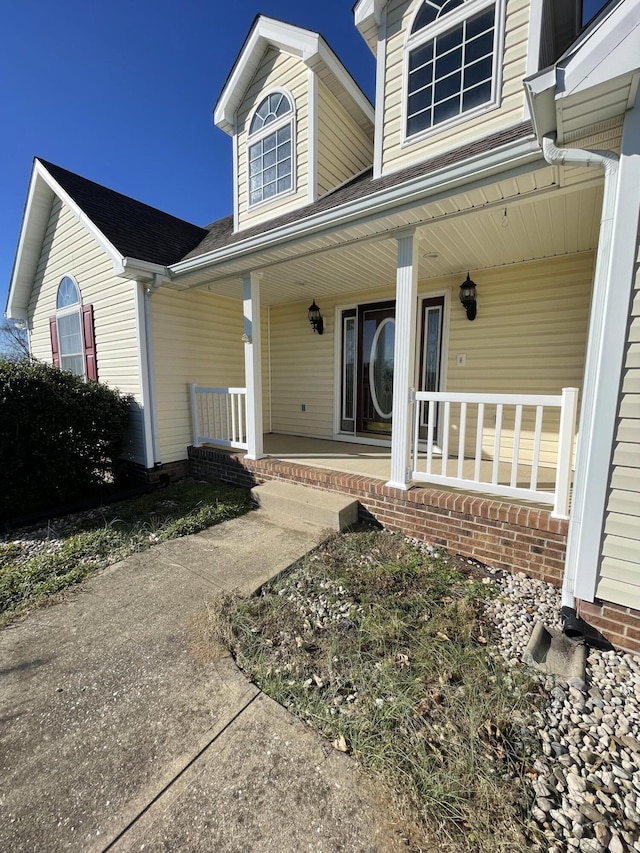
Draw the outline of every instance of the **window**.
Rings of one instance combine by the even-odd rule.
[[[293,110],[290,98],[284,92],[272,92],[260,103],[251,120],[249,132],[249,195],[250,207],[293,190]]]
[[[97,369],[95,349],[93,310],[91,305],[82,306],[79,288],[73,277],[67,275],[62,278],[58,287],[56,299],[56,315],[50,319],[50,332],[53,362],[56,366],[80,376],[85,376],[89,379],[97,380]]]
[[[496,52],[498,29],[496,25],[496,3],[489,4],[480,0],[424,0],[414,19],[407,45],[407,88],[406,137],[412,137],[473,110],[493,103],[497,86],[496,73],[497,69]]]

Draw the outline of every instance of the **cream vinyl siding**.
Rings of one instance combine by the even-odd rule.
[[[55,315],[57,290],[61,279],[66,273],[74,276],[80,289],[82,304],[93,304],[94,314],[96,354],[99,381],[135,397],[125,456],[137,462],[144,462],[143,439],[143,419],[140,404],[140,379],[137,346],[135,308],[135,283],[115,276],[111,259],[78,220],[73,212],[58,199],[54,198],[28,309],[31,351],[35,358],[52,364],[49,319]]]
[[[470,272],[478,287],[478,317],[469,323],[457,297],[462,275],[420,281],[419,294],[424,297],[447,290],[450,294],[444,390],[465,392],[559,394],[563,387],[580,387],[582,382],[594,257],[591,253]],[[348,294],[338,299],[317,298],[325,321],[324,336],[313,335],[305,315],[313,294],[301,302],[271,308],[271,374],[273,431],[320,437],[332,437],[334,421],[334,308],[394,299],[395,291],[392,282],[389,288]],[[542,463],[554,463],[551,433],[557,429],[557,419],[551,417],[543,423],[547,434],[543,444]],[[484,448],[488,454],[493,450],[493,432],[488,416],[485,421]],[[465,367],[455,366],[458,352],[466,355]],[[526,421],[523,425],[522,451],[527,451]],[[470,451],[472,447],[472,418],[467,419]],[[504,451],[508,450],[509,431],[506,419]],[[452,424],[456,423],[456,413],[452,411]]]
[[[373,141],[353,119],[337,99],[322,82],[318,80],[318,131],[317,194],[322,195],[370,166],[373,161]]]
[[[625,116],[619,116],[599,123],[590,127],[587,133],[572,133],[565,136],[561,144],[565,147],[573,148],[605,150],[619,154],[621,145],[623,120]],[[560,182],[562,186],[569,186],[579,184],[585,181],[593,179],[597,170],[592,167],[576,166],[563,166],[560,172]]]
[[[243,325],[242,303],[237,300],[212,295],[204,291],[189,291],[181,293],[161,288],[151,297],[156,400],[160,457],[163,464],[187,458],[187,448],[192,442],[192,431],[189,383],[215,387],[244,387]]]
[[[240,229],[250,227],[308,203],[309,197],[309,145],[308,138],[309,116],[309,74],[307,66],[298,58],[269,48],[265,53],[252,82],[238,110],[237,119],[238,174],[235,178],[238,183],[238,224]],[[270,91],[277,88],[287,90],[293,96],[294,120],[293,131],[296,142],[296,158],[293,182],[295,191],[268,201],[249,209],[248,182],[248,165],[249,127],[253,111]]]
[[[605,517],[604,538],[599,580],[595,595],[599,598],[633,608],[640,609],[640,271],[637,275],[628,333],[628,344],[623,371],[617,430],[613,452],[610,491]]]
[[[498,106],[472,119],[461,118],[458,124],[433,133],[423,140],[403,144],[404,130],[402,123],[404,113],[405,41],[415,10],[422,0],[391,0],[388,5],[387,22],[385,93],[384,105],[382,174],[388,173],[418,161],[427,159],[523,121],[525,101],[522,81],[526,74],[529,7],[529,0],[506,0],[506,11],[501,93]]]

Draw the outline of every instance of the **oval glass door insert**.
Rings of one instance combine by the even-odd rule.
[[[387,419],[391,418],[393,403],[393,383],[395,332],[395,318],[387,317],[381,322],[376,331],[372,342],[370,354],[370,392],[373,404],[378,415],[382,418]]]

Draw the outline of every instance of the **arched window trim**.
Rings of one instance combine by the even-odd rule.
[[[87,380],[98,380],[95,344],[95,337],[93,311],[93,305],[83,305],[81,291],[76,278],[72,274],[66,273],[60,278],[56,292],[56,312],[49,320],[53,364],[63,370],[68,369]],[[77,316],[78,324],[79,350],[65,353],[61,344],[60,324],[66,317]],[[60,290],[65,280],[69,279],[75,288],[77,301],[61,308],[57,308]],[[65,364],[65,360],[74,358],[81,361],[75,365],[81,367],[81,371]]]
[[[247,165],[246,172],[248,208],[253,210],[259,207],[269,205],[296,192],[297,134],[296,109],[295,100],[289,89],[274,87],[263,94],[256,106],[249,114],[247,121]],[[251,154],[251,147],[256,144],[276,133],[287,125],[291,127],[291,186],[287,189],[256,202],[251,202],[251,176],[250,172]],[[252,133],[248,132],[257,112],[268,97],[278,93],[286,96],[291,108],[287,113]]]
[[[423,0],[417,3],[410,20],[405,38],[403,66],[402,113],[402,147],[412,145],[500,106],[504,52],[505,22],[505,0],[464,0],[463,4],[438,18],[432,23],[412,34],[413,26],[423,4]],[[492,88],[490,100],[473,109],[461,113],[447,120],[433,125],[413,134],[408,134],[409,53],[421,45],[430,41],[491,6],[495,6],[494,27]]]

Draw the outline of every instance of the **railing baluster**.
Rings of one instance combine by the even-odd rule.
[[[429,400],[428,411],[427,436],[428,436],[427,443],[427,473],[431,475],[433,451],[434,425],[434,416],[435,404],[433,400]]]
[[[443,476],[447,476],[447,465],[448,461],[449,439],[450,415],[450,402],[446,401],[444,404],[443,431],[442,454],[442,462],[441,471]]]
[[[459,479],[463,479],[464,456],[464,452],[466,432],[466,419],[467,403],[463,401],[460,405],[459,435],[458,448],[458,456],[457,475]]]
[[[483,441],[484,419],[484,403],[479,403],[477,413],[476,438],[475,460],[474,471],[474,479],[477,483],[481,481],[482,442]]]
[[[225,405],[226,423],[227,437],[229,441],[233,441],[233,437],[230,425],[230,405],[233,401],[232,395],[228,394],[225,397]]]
[[[236,408],[238,404],[239,395],[235,394],[231,396],[231,405],[232,427],[232,439],[234,443],[238,443],[237,427],[237,423]]]
[[[245,430],[244,425],[246,417],[246,394],[242,394],[240,399],[239,410],[239,426],[240,442],[245,444]]]
[[[577,406],[578,388],[564,388],[562,392],[562,401],[559,431],[557,467],[555,490],[555,499],[553,515],[557,517],[568,517],[569,511],[573,445],[574,441]]]
[[[195,447],[200,447],[198,425],[198,416],[197,401],[198,403],[197,387],[195,383],[190,383],[190,390],[191,415],[192,421],[192,440]]]
[[[538,481],[538,473],[540,454],[541,440],[543,417],[543,406],[539,405],[536,408],[536,413],[534,437],[534,444],[530,485],[531,490],[536,490]]]
[[[494,454],[492,473],[492,478],[491,482],[494,484],[498,484],[500,456],[503,408],[502,404],[496,404],[495,427]]]
[[[519,458],[520,439],[522,418],[523,406],[521,405],[517,405],[515,411],[513,446],[511,473],[510,484],[512,488],[517,486],[517,482]]]
[[[412,472],[418,472],[419,452],[419,435],[421,419],[424,403],[421,401],[416,401],[414,409],[414,433],[412,453]]]

